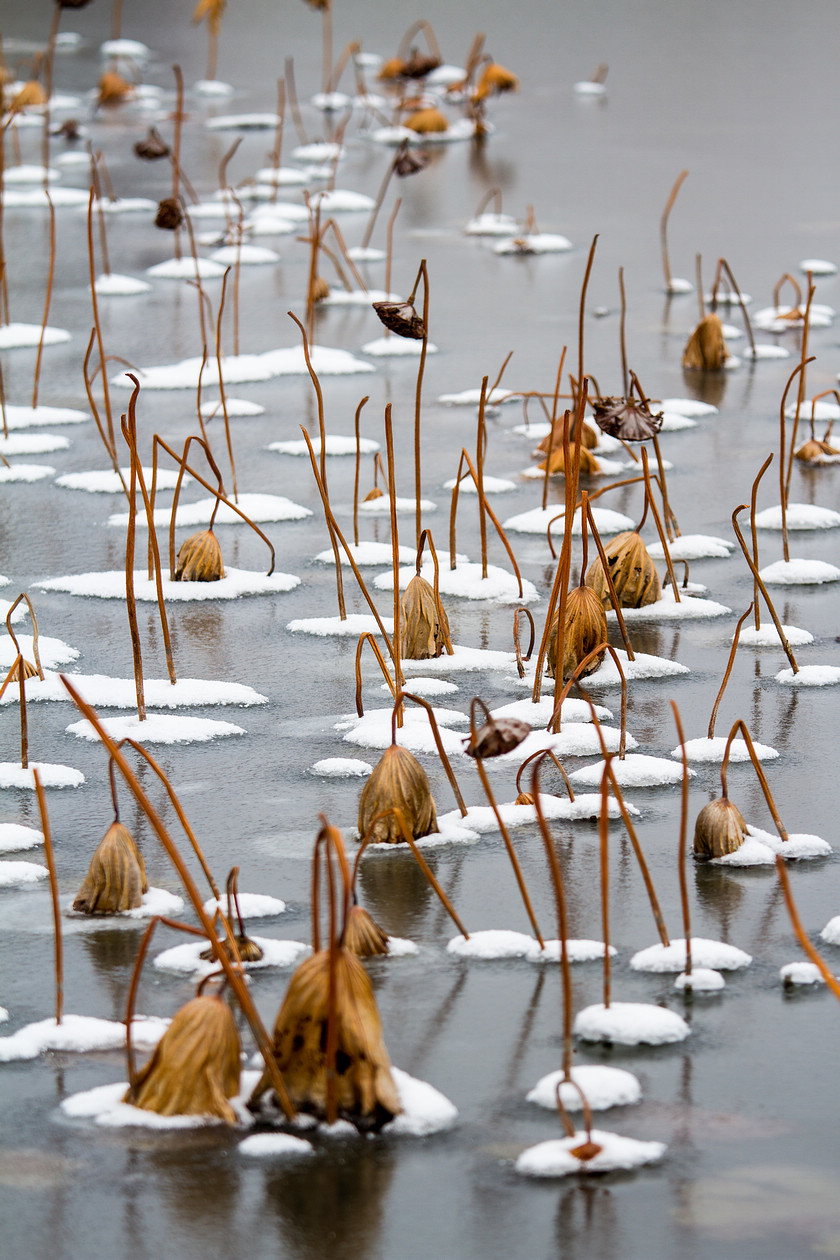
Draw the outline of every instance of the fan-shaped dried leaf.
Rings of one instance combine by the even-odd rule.
[[[606,397],[593,404],[595,421],[603,432],[626,441],[643,441],[654,436],[661,428],[664,413],[653,414],[648,406],[633,398]]]
[[[372,305],[380,321],[390,330],[398,335],[409,339],[422,340],[426,333],[424,322],[411,303],[405,302],[394,302],[385,300],[374,302]]]
[[[220,545],[214,534],[210,529],[193,534],[182,543],[178,553],[175,574],[175,581],[198,581],[207,582],[220,580],[225,576]]]
[[[735,851],[740,848],[746,838],[746,823],[740,811],[728,798],[722,797],[710,802],[701,809],[696,821],[693,848],[695,858],[703,859],[716,858]]]
[[[499,718],[495,719],[491,717],[477,730],[474,744],[471,737],[464,739],[465,753],[481,760],[500,756],[513,750],[525,739],[532,729],[528,723],[516,718]]]
[[[88,914],[104,915],[139,908],[142,896],[148,889],[143,859],[129,831],[120,822],[114,822],[109,828],[93,855],[87,875],[73,903],[73,910]]]
[[[407,659],[421,660],[439,657],[443,652],[449,633],[448,617],[440,601],[436,601],[433,586],[417,573],[409,583],[400,601],[401,636],[400,647],[402,656]]]
[[[690,336],[683,355],[682,363],[684,368],[698,370],[721,370],[730,355],[723,336],[723,329],[720,317],[713,313],[705,316],[696,327]]]
[[[357,957],[346,948],[337,948],[335,963],[335,1010],[337,1041],[336,1072],[337,1103],[340,1116],[364,1130],[378,1129],[402,1110],[391,1072],[391,1066],[370,979]],[[303,962],[294,973],[276,1021],[274,1032],[274,1054],[292,1102],[298,1109],[325,1118],[327,1102],[327,1031],[330,982],[330,950],[322,950]],[[254,1091],[253,1102],[271,1086],[266,1072]]]
[[[568,593],[564,621],[564,646],[563,679],[567,680],[590,652],[607,640],[607,623],[604,605],[596,592],[589,586],[578,586]],[[555,677],[559,614],[555,616],[547,647],[547,672],[550,677]],[[593,658],[579,677],[584,677],[595,672],[602,662],[607,651],[605,647]]]
[[[142,159],[152,161],[168,157],[171,151],[169,146],[163,139],[155,127],[151,127],[146,137],[134,145],[133,150],[136,156]]]
[[[24,659],[22,659],[22,669],[24,681],[38,675],[38,671],[36,667]],[[11,681],[19,681],[21,670],[21,665],[15,664],[6,677]]]
[[[796,458],[806,464],[818,465],[840,455],[840,450],[834,448],[826,441],[822,441],[812,438],[805,442],[795,453]]]
[[[426,773],[411,752],[395,743],[386,749],[364,786],[359,800],[358,829],[362,836],[367,835],[374,818],[381,812],[395,808],[400,810],[413,837],[417,838],[438,831],[435,805]],[[393,815],[378,819],[370,836],[374,843],[404,843],[398,823]]]
[[[639,608],[655,602],[661,597],[661,582],[655,565],[637,531],[626,531],[619,534],[604,547],[611,577],[621,606]],[[605,608],[610,607],[610,595],[599,556],[587,570],[585,582],[600,598]]]
[[[403,125],[407,128],[419,134],[425,134],[442,133],[448,131],[448,123],[443,114],[436,107],[426,107],[414,112],[405,119]]]
[[[237,1123],[236,1113],[228,1100],[239,1093],[241,1045],[233,1013],[224,1000],[217,995],[201,995],[191,1000],[177,1012],[151,1058],[125,1096],[124,1101],[161,1115],[205,1115],[219,1118],[230,1124]]]

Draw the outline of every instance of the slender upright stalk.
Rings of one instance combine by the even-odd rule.
[[[660,234],[662,261],[666,292],[672,292],[672,279],[668,243],[668,221],[682,184],[688,175],[688,170],[683,170],[676,179],[664,207],[660,222]]]
[[[752,601],[746,610],[739,619],[737,623],[724,675],[711,712],[707,735],[710,742],[714,737],[715,724],[720,703],[731,674],[739,641],[742,626],[752,610],[753,606]]]
[[[54,931],[55,961],[55,999],[56,1025],[62,1025],[64,991],[63,986],[63,944],[58,885],[51,831],[45,795],[38,768],[33,766],[33,774],[39,809],[50,884]]]
[[[692,972],[691,928],[686,872],[686,850],[689,795],[689,769],[683,729],[677,704],[672,700],[671,705],[676,725],[682,761],[681,804],[680,829],[678,851],[679,880],[684,931],[686,960],[685,967],[685,974],[690,977]]]

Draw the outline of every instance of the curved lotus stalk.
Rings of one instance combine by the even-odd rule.
[[[754,336],[746,305],[737,283],[729,265],[725,258],[721,257],[718,262],[711,293],[713,312],[717,307],[717,291],[722,274],[725,274],[732,289],[736,295],[741,310],[750,344],[753,360],[757,358]]]
[[[514,847],[495,798],[483,763],[485,758],[477,752],[476,709],[478,705],[482,707],[488,720],[493,721],[485,703],[474,696],[470,710],[470,739],[476,768],[486,796],[493,812],[503,840],[530,923],[541,949],[544,949],[544,942],[530,899],[518,859]]]
[[[54,933],[55,1005],[56,1025],[62,1024],[63,1006],[63,943],[58,884],[53,846],[46,799],[38,768],[33,766],[33,774],[38,804],[50,885]]]
[[[355,447],[354,493],[353,500],[353,514],[354,544],[358,549],[359,543],[358,512],[360,472],[361,457],[360,434],[360,419],[362,409],[369,400],[369,396],[365,396],[357,406],[354,419]]]
[[[409,847],[425,877],[464,938],[469,940],[469,934],[457,914],[449,899],[426,862],[419,849],[403,814],[399,807],[394,806],[373,816],[362,840],[354,861],[350,883],[351,891],[355,897],[355,887],[361,858],[368,844],[372,842],[375,826],[380,820],[389,815],[393,815],[404,841]]]
[[[55,269],[56,247],[55,208],[46,186],[43,191],[48,205],[49,213],[49,226],[50,254],[48,270],[45,303],[33,377],[33,387],[31,405],[33,410],[37,408],[42,357],[47,325],[52,297]],[[45,161],[45,171],[48,164]]]
[[[690,977],[692,972],[691,928],[686,872],[686,850],[689,795],[689,768],[682,723],[677,705],[672,699],[671,704],[676,727],[682,762],[680,831],[679,835],[678,858],[679,879],[686,955],[685,974]],[[749,608],[742,621],[749,613]]]
[[[28,595],[21,593],[10,606],[5,617],[6,628],[18,655],[22,655],[18,641],[12,626],[12,615],[14,611],[22,601],[27,605],[33,628],[32,644],[33,656],[35,663],[34,671],[40,680],[44,682],[44,673],[41,665],[38,644],[39,632],[34,608]],[[25,668],[33,669],[27,664]]]
[[[525,676],[525,669],[523,661],[528,662],[531,658],[535,640],[535,623],[532,613],[524,605],[514,609],[513,624],[513,638],[518,674],[521,679]],[[530,637],[527,651],[523,657],[521,649],[520,630],[519,631],[520,619],[523,614],[527,617],[530,629]]]
[[[569,776],[554,752],[550,749],[543,749],[529,755],[521,764],[517,772],[515,784],[518,795],[517,803],[533,803],[533,798],[522,792],[521,783],[521,778],[527,766],[539,758],[549,758],[559,771],[564,781],[568,796],[572,803],[575,799],[575,794]],[[523,800],[523,796],[529,799]]]
[[[650,873],[638,837],[612,766],[608,766],[608,775],[612,789],[618,804],[622,819],[628,832],[643,879],[658,932],[663,945],[669,946],[669,938]],[[601,748],[602,757],[606,763],[609,754],[594,704],[589,696],[580,688],[583,697],[589,706]]]
[[[452,492],[450,512],[449,546],[450,558],[450,570],[457,569],[456,552],[456,516],[459,499],[459,483],[469,475],[478,489],[479,485],[479,474],[466,449],[462,448],[459,464]],[[478,496],[484,504],[484,510],[491,520],[511,562],[518,583],[520,599],[523,592],[521,572],[506,534],[497,516],[483,495],[483,490]],[[486,537],[485,535],[483,558],[483,575],[486,575]],[[462,471],[465,463],[468,471]]]
[[[621,682],[620,738],[619,751],[619,760],[623,761],[625,757],[626,741],[627,686],[626,676],[615,648],[606,642],[596,646],[578,665],[564,685],[559,697],[555,702],[555,707],[546,729],[559,732],[561,719],[562,703],[569,694],[572,685],[586,674],[585,668],[589,661],[596,658],[605,649],[609,652],[619,673]],[[601,734],[599,726],[599,738]]]
[[[732,513],[732,525],[746,562],[752,574],[755,584],[762,595],[769,610],[784,650],[794,674],[799,673],[799,668],[791,646],[786,636],[781,622],[755,562],[749,552],[737,519],[738,515],[750,506],[742,503]],[[761,471],[767,467],[772,457],[772,452]]]
[[[660,222],[660,237],[662,261],[666,292],[670,294],[673,290],[673,279],[670,264],[668,245],[668,221],[682,184],[690,172],[686,169],[679,174],[673,185],[664,207]]]
[[[92,347],[93,335],[85,359],[84,371],[86,388],[100,434],[113,462],[115,471],[120,475],[116,452],[116,442],[108,381],[104,366],[106,359],[99,315],[98,301],[95,284],[95,257],[93,231],[93,211],[95,191],[91,186],[88,204],[87,219],[87,232],[89,275],[93,317],[100,367],[102,371],[102,386],[107,428],[107,437],[102,425],[88,384],[87,367]]]
[[[205,934],[211,942],[216,940],[212,920],[204,909],[203,902],[189,870],[157,812],[131,769],[118,745],[107,732],[95,710],[83,699],[66,675],[61,675],[63,684],[82,715],[91,725],[107,750],[113,757],[128,786],[150,823],[178,873]],[[242,982],[238,968],[219,945],[216,956],[252,1031],[286,1118],[293,1119],[295,1112],[273,1054],[273,1046],[246,986]]]
[[[26,663],[22,655],[19,651],[0,686],[0,700],[11,681],[17,681],[19,689],[19,710],[21,749],[21,769],[27,769],[29,765],[28,758],[28,723],[26,702],[25,685],[27,680]]]
[[[779,475],[782,522],[783,552],[786,563],[790,558],[787,525],[787,510],[790,483],[802,396],[804,391],[805,369],[809,363],[813,362],[816,356],[807,357],[807,337],[811,300],[814,290],[812,285],[809,292],[803,336],[802,356],[800,362],[788,378],[780,405],[780,462]],[[790,454],[786,473],[785,407],[788,391],[797,374],[801,374],[790,447]]]
[[[547,825],[542,808],[539,787],[539,775],[545,753],[535,757],[531,778],[531,794],[533,798],[538,826],[546,854],[555,897],[560,948],[559,958],[562,982],[563,998],[563,1067],[565,1079],[570,1079],[573,1053],[572,1042],[572,984],[567,942],[568,932],[565,892],[561,869],[554,842]]]
[[[713,740],[718,709],[731,674],[740,637],[741,628],[752,610],[753,606],[752,601],[737,623],[724,675],[711,712],[707,735],[708,740]],[[677,716],[678,726],[679,721]]]
[[[742,719],[738,719],[733,725],[729,733],[721,767],[721,780],[722,796],[728,799],[727,780],[727,774],[728,764],[732,742],[740,730],[747,747],[748,753],[772,817],[782,841],[788,841],[788,835],[780,817],[769,787],[768,782],[755,750],[749,730]]]
[[[676,602],[681,602],[679,590],[673,567],[666,533],[663,527],[661,518],[653,496],[646,448],[642,446],[641,453],[646,492],[646,498],[651,510],[663,549],[667,568],[674,590],[674,597]]]
[[[442,742],[438,725],[432,706],[424,699],[417,695],[401,690],[396,697],[392,718],[392,743],[396,743],[396,733],[395,720],[398,709],[402,701],[409,700],[421,706],[426,712],[433,734],[439,756],[448,779],[452,788],[462,817],[466,816],[467,809],[458,785],[457,780]]]
[[[797,911],[793,898],[789,879],[783,858],[776,854],[776,867],[786,905],[797,940],[806,954],[818,969],[823,979],[836,998],[840,999],[840,985],[832,972],[807,937]]]
[[[772,301],[774,308],[780,307],[780,298],[783,288],[787,284],[793,288],[795,297],[793,304],[791,314],[786,318],[799,318],[800,314],[799,309],[802,303],[802,289],[795,277],[791,273],[787,272],[782,274],[774,287]],[[796,312],[795,317],[792,312]]]
[[[360,717],[364,716],[364,711],[362,695],[361,654],[365,643],[369,644],[378,663],[393,698],[396,699],[396,687],[374,636],[369,632],[364,632],[360,635],[357,645],[355,660],[355,671],[356,687],[355,698],[357,715]]]

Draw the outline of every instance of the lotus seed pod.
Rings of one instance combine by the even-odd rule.
[[[495,718],[491,717],[477,730],[474,743],[471,736],[464,740],[466,753],[478,759],[485,759],[500,756],[511,751],[520,745],[531,731],[531,727],[528,723],[516,718],[507,717]]]
[[[426,334],[425,324],[412,305],[407,302],[394,302],[385,300],[372,303],[372,306],[381,322],[391,331],[402,337],[417,340],[422,340]]]
[[[661,596],[661,582],[654,563],[637,531],[624,531],[605,545],[604,550],[617,597],[622,607],[641,607],[656,602]],[[585,582],[600,598],[605,608],[610,607],[610,595],[600,558],[598,556],[586,572]]]
[[[188,537],[181,546],[178,553],[175,574],[175,581],[195,581],[208,582],[221,580],[225,576],[220,545],[212,530],[205,530]]]
[[[413,839],[438,831],[435,805],[426,773],[410,751],[393,743],[385,751],[364,786],[359,800],[358,829],[363,838],[368,834],[373,819],[381,812],[396,808],[400,810]],[[371,836],[373,843],[400,843],[404,839],[395,815],[391,814],[375,822]]]
[[[683,354],[682,365],[687,369],[716,371],[723,368],[729,354],[724,338],[721,320],[716,314],[708,314],[700,322],[691,334]]]
[[[746,822],[738,809],[726,796],[710,802],[702,808],[696,819],[693,849],[694,856],[699,859],[719,858],[740,848],[746,838]]]
[[[435,599],[433,586],[417,573],[409,583],[400,603],[400,614],[401,628],[400,651],[403,658],[417,660],[437,658],[443,653],[449,634],[449,625],[446,613],[440,601]]]
[[[546,457],[538,466],[540,470],[545,471],[547,466],[550,474],[565,474],[565,453],[562,445],[554,445],[550,457]],[[589,449],[581,443],[579,467],[581,475],[597,475],[600,471],[600,465]],[[570,452],[570,460],[573,467],[576,458],[574,448]]]
[[[155,226],[164,230],[174,231],[181,226],[184,221],[184,214],[178,199],[171,197],[164,199],[159,203],[154,221]]]
[[[442,133],[448,130],[447,120],[439,110],[433,107],[427,107],[415,111],[405,119],[403,125],[407,128],[419,134],[425,134]]]
[[[142,896],[148,889],[143,859],[130,833],[124,825],[115,821],[111,825],[94,853],[87,875],[73,903],[73,910],[92,915],[106,915],[139,908]]]
[[[585,677],[598,669],[606,654],[607,622],[603,603],[596,592],[589,586],[578,586],[568,593],[564,624],[564,645],[563,680],[567,680],[589,653],[600,644],[606,645],[588,664],[579,677]],[[547,647],[547,674],[552,678],[556,676],[556,658],[559,617],[559,612],[554,620]]]
[[[601,431],[625,441],[643,441],[652,437],[662,428],[663,412],[653,414],[646,403],[641,403],[632,398],[606,397],[593,404],[595,420]]]
[[[241,1045],[233,1012],[219,995],[201,995],[191,1000],[177,1012],[151,1058],[123,1099],[136,1107],[163,1115],[202,1115],[216,1117],[230,1124],[237,1124],[237,1115],[228,1100],[239,1093]]]
[[[389,937],[364,908],[358,905],[352,905],[349,911],[344,934],[344,947],[360,958],[387,954]]]
[[[133,86],[115,71],[106,71],[100,79],[97,105],[115,105],[121,103],[134,92]]]
[[[490,95],[519,90],[520,82],[517,76],[499,64],[491,62],[485,65],[476,87],[474,98],[479,101],[483,100]]]

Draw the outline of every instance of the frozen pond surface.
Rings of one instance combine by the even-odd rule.
[[[63,1097],[126,1078],[122,1054],[54,1055],[0,1069],[2,1239],[9,1256],[226,1258],[246,1247],[253,1260],[399,1260],[690,1256],[696,1260],[775,1260],[840,1253],[837,1057],[840,1011],[824,985],[784,991],[778,969],[800,956],[772,868],[689,867],[693,932],[746,950],[755,960],[718,994],[683,1000],[669,976],[633,972],[630,957],[658,939],[625,829],[611,823],[613,1000],[666,1005],[687,1019],[692,1035],[680,1045],[631,1049],[579,1046],[574,1061],[630,1070],[642,1082],[642,1103],[598,1114],[598,1128],[669,1147],[658,1165],[581,1181],[526,1181],[513,1171],[522,1150],[563,1134],[557,1118],[525,1100],[535,1082],[561,1065],[561,990],[558,969],[518,960],[470,962],[445,953],[454,930],[407,853],[372,854],[361,864],[360,900],[390,933],[417,942],[419,954],[369,963],[391,1060],[451,1098],[460,1115],[453,1130],[425,1138],[320,1142],[313,1160],[236,1162],[224,1128],[164,1133],[96,1129],[57,1117]],[[335,9],[335,48],[359,37],[365,50],[391,56],[413,16],[433,21],[447,62],[464,60],[479,19],[494,57],[521,76],[522,91],[490,102],[488,141],[435,146],[427,169],[392,186],[371,243],[384,245],[386,215],[400,194],[391,289],[406,294],[425,255],[431,282],[430,331],[439,350],[425,366],[422,489],[442,564],[447,564],[448,491],[462,445],[475,451],[475,410],[433,401],[493,380],[509,350],[512,386],[551,392],[562,346],[576,372],[578,294],[590,239],[600,233],[588,304],[585,363],[605,394],[621,393],[617,268],[626,268],[628,359],[653,397],[702,399],[720,410],[660,439],[682,532],[734,539],[729,518],[778,439],[780,395],[800,348],[796,330],[774,336],[792,355],[708,377],[681,370],[682,347],[697,318],[697,296],[664,297],[658,219],[679,170],[691,171],[670,219],[672,269],[693,280],[695,252],[703,252],[705,288],[722,253],[758,307],[772,304],[775,281],[810,257],[837,261],[835,4],[817,0],[802,9],[774,0],[712,5],[526,0],[522,16],[495,0],[476,13],[435,0],[418,11],[360,0]],[[280,595],[169,607],[176,664],[183,678],[233,680],[268,696],[269,704],[227,713],[246,736],[159,750],[219,883],[236,861],[242,890],[283,898],[285,914],[259,922],[261,936],[309,941],[309,860],[319,812],[349,833],[362,781],[310,773],[316,762],[347,754],[334,724],[353,710],[355,640],[291,634],[289,621],[336,614],[334,571],[313,559],[329,542],[308,461],[265,449],[318,430],[310,380],[295,375],[234,386],[265,413],[230,419],[240,491],[288,496],[314,515],[265,527],[277,550],[277,570],[301,576],[301,586]],[[122,568],[124,533],[106,524],[120,498],[70,493],[45,481],[0,486],[0,573],[11,579],[3,598],[30,591],[42,631],[80,650],[72,669],[127,679],[133,671],[123,604],[37,590],[49,578]],[[307,6],[236,0],[222,26],[219,75],[235,86],[234,98],[188,97],[182,164],[203,202],[214,197],[219,164],[236,135],[244,136],[228,172],[238,183],[265,166],[274,131],[213,131],[204,124],[220,113],[274,114],[283,57],[293,54],[308,140],[328,138],[331,121],[306,103],[320,86],[320,18]],[[205,36],[166,0],[124,8],[123,33],[151,45],[143,79],[163,89],[163,99],[90,113],[109,18],[102,0],[61,20],[82,42],[56,58],[56,87],[81,99],[71,110],[104,153],[117,194],[160,201],[172,184],[168,163],[139,163],[131,149],[153,123],[171,139],[171,62],[183,65],[187,87],[204,75]],[[837,688],[780,687],[781,650],[741,648],[717,723],[720,736],[737,716],[780,754],[766,769],[785,825],[838,845]],[[738,553],[692,562],[691,577],[734,613],[714,620],[632,625],[636,649],[682,663],[689,674],[630,683],[627,724],[643,752],[664,758],[677,743],[668,699],[678,699],[687,735],[704,734],[737,619],[752,597],[752,581]],[[48,795],[63,900],[73,897],[112,814],[102,749],[64,734],[77,712],[63,702],[29,709],[32,759],[79,767],[84,786]],[[42,883],[0,891],[0,992],[5,1036],[52,1013],[50,898]],[[39,403],[89,411],[80,369],[91,326],[84,210],[64,205],[57,212],[58,262],[49,323],[73,339],[44,349]],[[182,282],[155,280],[150,294],[99,298],[106,350],[142,367],[201,355],[197,294]],[[411,444],[416,357],[371,359],[375,373],[324,377],[327,432],[352,437],[355,407],[369,393],[360,431],[384,447],[383,407],[393,402],[399,495],[414,496]],[[497,832],[425,852],[469,929],[530,930]],[[306,252],[293,233],[265,238],[281,262],[243,270],[240,282],[240,350],[256,354],[300,344],[287,309],[303,317]],[[67,1010],[120,1020],[141,928],[65,921]],[[12,321],[37,324],[44,312],[47,212],[8,205],[3,217]],[[682,937],[676,859],[679,787],[632,789],[639,833],[673,938]],[[552,823],[566,878],[572,938],[600,938],[597,825]],[[777,588],[780,620],[813,633],[801,664],[840,665],[840,591],[830,585]],[[486,473],[515,482],[498,513],[505,519],[540,506],[541,483],[518,478],[532,448],[515,402],[490,417]],[[462,231],[484,194],[501,187],[505,212],[574,242],[568,253],[510,257]],[[137,276],[171,255],[172,239],[143,212],[107,216],[112,270]],[[141,393],[137,422],[145,465],[155,431],[179,448],[197,426],[192,389]],[[839,857],[789,867],[801,918],[811,938],[840,910]],[[449,599],[453,642],[510,653],[512,608]],[[394,153],[362,139],[353,115],[336,186],[373,196]],[[356,356],[382,329],[365,307],[340,306],[317,313],[316,341]],[[41,0],[3,12],[4,54],[22,78],[53,11]],[[546,938],[558,935],[542,844],[531,825],[514,839]],[[543,534],[511,536],[540,629],[554,567]],[[513,667],[454,676],[456,709],[479,693],[493,709],[524,697]],[[49,455],[58,475],[107,467],[93,423],[61,428],[70,446]],[[194,993],[190,980],[146,967],[137,1009],[167,1018]],[[790,500],[840,510],[838,469],[794,466]],[[837,383],[837,331],[815,327],[809,341],[808,397]],[[122,788],[123,819],[142,844],[151,885],[179,893],[177,878]],[[226,565],[265,574],[267,550],[245,527],[218,526]],[[751,824],[773,824],[751,768],[731,766],[729,791]],[[328,461],[329,487],[340,526],[352,541],[353,458]],[[36,351],[2,351],[6,399],[29,405]],[[838,565],[838,531],[796,532],[791,554]],[[137,611],[148,677],[166,673],[155,607]],[[268,968],[252,976],[252,994],[271,1027],[288,977]],[[475,495],[459,503],[457,549],[476,560],[480,546]],[[1,821],[39,827],[33,793],[2,791]],[[600,965],[574,966],[575,1010],[602,1001]],[[690,817],[719,792],[718,767],[697,764]],[[573,86],[602,60],[611,66],[603,97],[575,95]],[[639,520],[638,487],[607,494],[598,503]],[[455,804],[442,769],[423,754],[441,814]],[[2,709],[3,761],[16,756],[17,705]],[[501,802],[514,799],[513,764],[487,767]],[[390,543],[386,515],[361,518],[361,539]],[[385,704],[371,657],[363,657],[366,704]],[[40,162],[40,129],[20,128],[21,160]],[[758,495],[760,509],[778,503],[778,453]],[[474,768],[459,757],[457,771],[469,804],[481,800]],[[782,559],[777,532],[760,532],[760,566]],[[837,275],[819,275],[816,301],[839,307]],[[86,168],[62,164],[62,187],[87,190]],[[366,215],[340,216],[348,245],[361,242]],[[345,567],[349,612],[368,612]],[[381,262],[362,266],[369,287],[386,287]],[[165,795],[143,764],[140,779],[162,809]],[[207,426],[215,451],[225,453],[220,415]],[[400,515],[400,544],[411,545],[415,520]],[[839,947],[820,943],[830,968],[840,970]],[[362,460],[362,494],[374,483],[370,455]],[[509,564],[491,529],[490,562]],[[596,692],[617,716],[619,689]],[[559,777],[546,770],[542,789],[563,792]],[[283,161],[299,141],[288,119]],[[183,942],[159,928],[158,949]],[[205,282],[215,311],[221,282]],[[117,418],[129,395],[112,391]],[[53,140],[52,164],[70,145]],[[181,502],[207,497],[193,484]],[[233,353],[230,308],[224,346]]]

